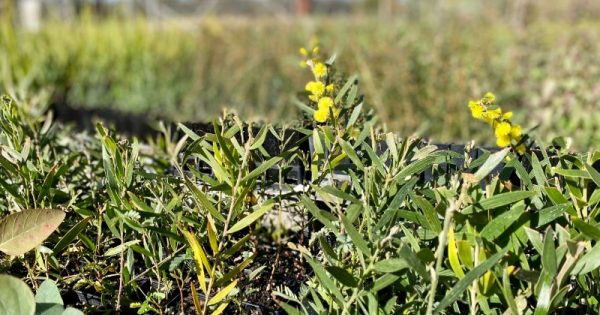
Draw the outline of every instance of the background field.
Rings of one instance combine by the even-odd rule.
[[[423,9],[418,18],[408,13],[385,19],[364,14],[300,17],[266,17],[210,16],[199,19],[149,21],[144,18],[101,17],[86,15],[68,22],[48,21],[39,32],[31,33],[16,29],[4,21],[0,41],[0,91],[7,91],[16,96],[46,91],[51,103],[90,108],[110,108],[173,120],[208,121],[225,107],[237,109],[244,117],[266,119],[277,122],[288,121],[299,115],[291,99],[303,86],[309,75],[299,68],[298,48],[309,44],[312,38],[319,38],[324,53],[338,53],[339,68],[360,74],[367,105],[375,108],[388,128],[403,135],[418,134],[439,141],[465,142],[472,138],[483,144],[493,141],[485,127],[471,120],[466,105],[469,99],[477,98],[487,91],[495,91],[502,106],[515,112],[515,120],[529,128],[539,127],[533,134],[547,142],[557,135],[572,136],[576,148],[586,149],[599,143],[600,112],[596,110],[600,96],[600,27],[594,5],[576,6],[577,1],[548,8],[540,2],[532,1],[525,17],[515,21],[515,14],[506,15],[501,6],[477,6]]]

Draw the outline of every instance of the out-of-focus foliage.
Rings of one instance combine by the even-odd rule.
[[[420,20],[394,19],[385,22],[369,17],[316,17],[305,19],[246,19],[239,17],[207,17],[201,21],[155,23],[144,20],[97,19],[85,16],[74,22],[48,22],[39,33],[14,32],[3,22],[0,39],[1,88],[16,95],[25,90],[46,90],[51,93],[53,102],[86,107],[109,107],[141,113],[159,114],[169,119],[206,121],[224,106],[240,109],[246,117],[255,115],[272,119],[293,117],[297,110],[290,103],[290,97],[304,81],[294,67],[298,62],[297,47],[306,46],[314,36],[331,44],[346,56],[339,64],[350,73],[360,72],[368,102],[391,128],[407,135],[415,133],[444,141],[471,138],[490,140],[479,133],[484,127],[469,123],[468,113],[464,112],[465,99],[475,98],[489,90],[498,91],[498,98],[507,109],[528,118],[524,131],[539,125],[538,132],[547,141],[560,134],[569,134],[578,148],[586,148],[600,141],[597,134],[599,113],[595,108],[600,96],[600,71],[596,61],[600,53],[600,29],[597,22],[560,16],[554,11],[542,11],[522,25],[498,16],[498,10],[475,10],[437,16],[423,15]]]

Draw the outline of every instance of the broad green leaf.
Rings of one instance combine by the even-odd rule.
[[[0,274],[0,314],[7,315],[33,315],[35,311],[35,300],[32,292],[25,282],[13,276],[2,274]]]
[[[375,280],[372,289],[375,292],[382,290],[390,285],[394,283],[401,277],[392,273],[387,273]]]
[[[346,269],[334,266],[330,266],[325,269],[330,273],[331,273],[334,278],[344,285],[350,287],[357,287],[358,283],[358,280],[353,277]]]
[[[501,214],[496,217],[485,226],[481,231],[481,236],[489,241],[493,241],[497,238],[508,229],[511,225],[515,223],[520,216],[524,213],[525,209],[525,205],[522,203],[518,203],[513,206],[510,210]]]
[[[269,200],[262,204],[259,208],[236,223],[227,231],[227,234],[231,234],[241,230],[246,227],[253,223],[261,217],[267,212],[273,208],[274,204],[273,200]]]
[[[46,279],[40,286],[37,291],[35,296],[36,306],[36,315],[62,315],[64,311],[63,301],[60,295],[60,291],[56,285],[51,279]]]
[[[288,304],[283,302],[279,302],[278,304],[287,314],[292,315],[301,315],[302,313],[296,308]]]
[[[433,313],[438,313],[442,311],[453,303],[462,296],[463,292],[467,289],[470,284],[492,268],[504,255],[507,251],[507,248],[497,253],[492,256],[479,265],[474,268],[465,275],[465,277],[459,280],[450,291],[447,292],[445,296],[435,309]]]
[[[227,297],[227,295],[234,289],[237,284],[237,280],[235,280],[222,289],[216,294],[208,301],[208,305],[212,305],[216,304],[220,302]]]
[[[50,234],[56,230],[65,217],[65,212],[53,209],[29,209],[11,214],[0,221],[0,250],[8,255],[15,256],[21,255],[41,244]]]
[[[504,159],[509,152],[510,148],[506,148],[502,150],[490,155],[488,159],[484,163],[477,171],[474,175],[477,181],[481,181],[495,169]]]
[[[392,258],[388,259],[382,260],[374,264],[373,268],[377,271],[383,273],[393,273],[404,269],[409,268],[409,266],[406,260],[401,258]]]
[[[547,224],[552,222],[558,218],[560,218],[567,211],[572,208],[572,204],[559,204],[553,206],[542,209],[537,213],[537,218],[538,218],[537,222],[536,227],[540,227]]]

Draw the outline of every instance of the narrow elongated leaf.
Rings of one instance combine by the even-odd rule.
[[[218,303],[225,299],[228,294],[234,289],[237,284],[237,280],[235,280],[222,289],[216,294],[208,301],[208,305],[213,305]]]
[[[356,166],[359,170],[365,169],[364,168],[364,166],[360,159],[356,153],[353,147],[343,139],[339,138],[338,140],[344,152]]]
[[[448,256],[450,265],[452,269],[458,278],[463,278],[465,275],[463,271],[459,260],[457,247],[455,239],[454,230],[452,226],[451,226],[448,232]]]
[[[227,232],[227,234],[231,234],[241,230],[246,227],[253,223],[261,217],[267,212],[272,209],[274,204],[273,199],[264,203],[256,210],[239,221],[230,228]]]
[[[205,193],[200,190],[197,186],[188,179],[186,178],[185,183],[188,188],[192,193],[196,202],[198,203],[198,206],[200,206],[210,213],[213,217],[222,222],[225,222],[225,219],[221,213],[217,210],[213,204],[205,194]]]
[[[133,240],[118,245],[107,250],[104,254],[105,257],[113,256],[119,254],[123,252],[132,245],[137,244],[141,241],[139,240]]]
[[[538,296],[537,303],[534,315],[545,315],[549,313],[552,295],[554,275],[547,272],[543,271],[541,276],[542,278],[541,284],[541,288]]]
[[[597,186],[600,186],[600,173],[597,171],[590,165],[586,163],[585,166],[586,170],[593,181]]]
[[[211,314],[212,315],[219,315],[223,313],[223,312],[229,304],[229,302],[227,302],[219,305]]]
[[[0,223],[0,251],[13,256],[21,255],[41,244],[51,233],[55,231],[60,224],[64,220],[65,214],[63,211],[52,209],[29,209],[11,214],[4,218]]]
[[[92,217],[87,217],[79,222],[70,229],[59,241],[55,246],[53,250],[55,256],[57,255],[76,238],[87,225],[91,218]]]
[[[557,274],[557,258],[556,251],[554,243],[554,233],[551,227],[547,227],[544,238],[544,244],[542,255],[542,263],[543,269],[547,272],[553,277]]]
[[[188,231],[184,230],[182,231],[192,250],[197,269],[201,273],[201,277],[199,274],[199,279],[201,287],[205,293],[207,291],[202,286],[204,283],[204,270],[202,266],[204,266],[210,275],[212,269],[210,264],[202,247],[193,233]]]
[[[275,156],[259,165],[256,169],[253,170],[243,178],[242,179],[241,181],[244,182],[248,181],[257,177],[263,174],[269,169],[278,163],[284,158],[280,156]]]
[[[492,196],[492,197],[482,200],[478,203],[467,207],[463,209],[462,214],[470,214],[480,209],[483,210],[489,210],[501,207],[507,205],[512,204],[525,199],[530,198],[536,195],[536,192],[528,191],[515,191],[511,192],[508,192]]]
[[[307,261],[315,273],[315,274],[319,280],[328,291],[335,297],[338,304],[342,305],[345,300],[343,296],[338,288],[327,273],[325,269],[321,265],[320,263],[316,261],[309,257],[305,257]]]
[[[477,171],[474,175],[477,181],[481,181],[495,169],[504,159],[509,152],[510,148],[506,148],[502,150],[490,155],[488,159],[484,163]]]
[[[583,256],[575,265],[571,273],[573,275],[580,275],[588,273],[600,267],[600,243],[596,243],[596,245]]]
[[[472,282],[476,280],[493,267],[504,255],[508,251],[505,249],[495,254],[479,265],[474,268],[466,274],[464,278],[460,279],[454,286],[445,296],[435,309],[433,313],[439,313],[460,298],[463,293],[468,287]]]
[[[342,214],[342,222],[345,228],[353,243],[361,252],[369,257],[371,256],[371,252],[369,248],[368,244],[362,237],[351,222],[344,216]]]
[[[304,205],[314,217],[333,232],[337,234],[340,232],[337,229],[333,224],[331,219],[327,217],[332,215],[331,214],[320,209],[319,209],[309,197],[305,195],[301,195],[301,200]]]
[[[582,233],[586,236],[593,240],[598,241],[600,240],[600,228],[597,227],[593,225],[589,224],[578,218],[572,218],[573,225]]]

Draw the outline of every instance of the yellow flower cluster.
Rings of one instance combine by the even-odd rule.
[[[470,101],[468,105],[471,111],[472,116],[477,119],[488,123],[494,130],[497,145],[502,148],[511,146],[515,146],[516,151],[521,154],[525,153],[525,145],[521,143],[522,137],[522,130],[521,126],[511,121],[513,114],[512,112],[503,112],[501,108],[495,104],[495,97],[493,93],[488,92],[479,101]]]
[[[314,81],[310,81],[305,85],[305,89],[309,94],[308,98],[317,105],[317,109],[312,116],[318,122],[323,123],[327,121],[332,114],[336,119],[340,113],[340,109],[336,106],[333,98],[334,86],[333,84],[328,84],[329,67],[318,58],[319,48],[315,47],[311,49],[309,58],[309,50],[305,48],[300,48],[300,54],[306,59],[302,63],[303,66],[309,66],[314,77]]]

